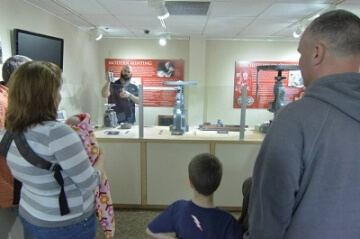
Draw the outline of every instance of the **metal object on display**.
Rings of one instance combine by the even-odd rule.
[[[247,86],[244,85],[241,90],[242,91],[241,100],[241,101],[245,103],[241,104],[240,121],[240,125],[239,140],[244,140],[245,138],[245,129],[246,113],[247,98]]]
[[[116,105],[114,104],[103,104],[108,107],[107,108],[104,115],[104,127],[116,127],[117,123],[117,119],[116,112],[110,107],[114,107]]]
[[[114,72],[112,71],[108,71],[107,73],[108,81],[110,82],[114,82],[115,80]]]
[[[180,81],[163,81],[163,85],[179,86],[192,85],[197,85],[197,83],[195,82],[186,82],[182,81],[178,80]]]
[[[120,122],[120,127],[117,128],[124,129],[129,129],[133,126],[132,125],[131,123],[123,122],[121,124]]]
[[[259,132],[262,133],[266,134],[268,131],[270,127],[271,121],[267,121],[269,122],[265,122],[262,124],[261,125],[259,129]]]
[[[139,84],[141,85],[138,86],[139,90],[138,100],[139,99],[138,107],[139,131],[139,138],[143,138],[144,136],[144,115],[143,98],[143,85]]]
[[[231,125],[223,124],[220,120],[221,124],[219,124],[219,119],[217,123],[218,124],[211,124],[210,122],[206,122],[200,125],[198,129],[201,131],[223,131],[225,130],[231,132],[239,132],[241,127],[240,125]],[[246,126],[245,124],[244,128],[248,128],[247,124]]]
[[[189,127],[187,126],[185,122],[186,118],[186,110],[184,106],[184,102],[183,87],[187,85],[195,85],[198,83],[194,82],[174,81],[165,81],[164,80],[163,85],[177,86],[174,88],[178,91],[176,95],[176,102],[173,111],[173,124],[170,125],[170,131],[172,135],[183,135],[184,133],[189,131]]]
[[[277,114],[280,109],[284,107],[287,103],[286,98],[286,94],[284,86],[282,82],[283,78],[284,80],[286,78],[282,76],[282,71],[285,70],[299,70],[299,66],[295,65],[265,65],[261,66],[257,66],[256,90],[256,95],[255,99],[258,100],[259,78],[259,71],[262,70],[267,70],[278,71],[278,75],[275,78],[276,81],[273,88],[274,100],[270,102],[269,101],[270,106],[268,110],[269,111],[274,113],[274,117]],[[271,121],[262,124],[259,131],[266,134],[268,131],[270,127],[271,123]]]
[[[274,100],[270,102],[270,106],[268,110],[276,115],[280,109],[284,107],[287,103],[286,98],[286,94],[284,86],[282,82],[283,78],[284,80],[286,78],[282,76],[282,71],[285,70],[299,70],[299,67],[296,65],[265,65],[261,66],[257,66],[256,90],[256,100],[258,100],[259,78],[259,71],[262,70],[267,70],[278,71],[278,75],[275,77],[276,83],[275,81],[273,92],[274,96]]]

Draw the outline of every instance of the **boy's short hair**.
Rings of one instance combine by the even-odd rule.
[[[189,178],[194,187],[196,191],[203,195],[208,196],[214,193],[217,189],[220,184],[222,176],[222,165],[218,158],[214,155],[207,153],[203,153],[195,156],[191,161],[188,166]]]

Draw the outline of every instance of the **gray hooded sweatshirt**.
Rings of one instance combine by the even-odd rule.
[[[324,77],[313,82],[309,85],[303,98],[286,106],[276,116],[263,142],[254,167],[253,176],[253,186],[250,198],[249,233],[243,238],[254,239],[360,239],[360,73],[343,73]]]

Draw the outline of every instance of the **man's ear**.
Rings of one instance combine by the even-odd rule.
[[[194,188],[194,187],[190,179],[188,179],[190,188]]]
[[[326,51],[326,47],[322,44],[320,43],[316,45],[315,45],[313,57],[312,56],[313,65],[316,66],[322,63],[324,59]]]

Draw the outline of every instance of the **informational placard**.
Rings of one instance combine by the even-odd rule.
[[[121,70],[124,65],[131,65],[133,72],[131,82],[137,85],[142,84],[144,89],[143,94],[144,97],[143,102],[144,106],[171,107],[175,105],[177,91],[175,87],[163,86],[162,81],[183,81],[184,75],[184,61],[180,59],[162,59],[158,60],[150,59],[109,59],[109,58],[105,60],[105,72],[112,71],[116,79],[120,78]]]
[[[297,66],[298,62],[263,61],[257,61],[253,62],[245,61],[236,61],[235,64],[234,91],[233,108],[241,108],[242,98],[242,90],[243,86],[247,87],[246,108],[269,108],[269,103],[274,100],[274,86],[277,80],[274,78],[278,76],[278,70],[257,70],[258,66],[286,65],[293,66]],[[282,83],[285,89],[285,98],[288,103],[292,102],[300,97],[300,96],[305,90],[300,70],[281,70],[281,75],[283,78]],[[258,85],[257,82],[257,74],[258,76]]]

